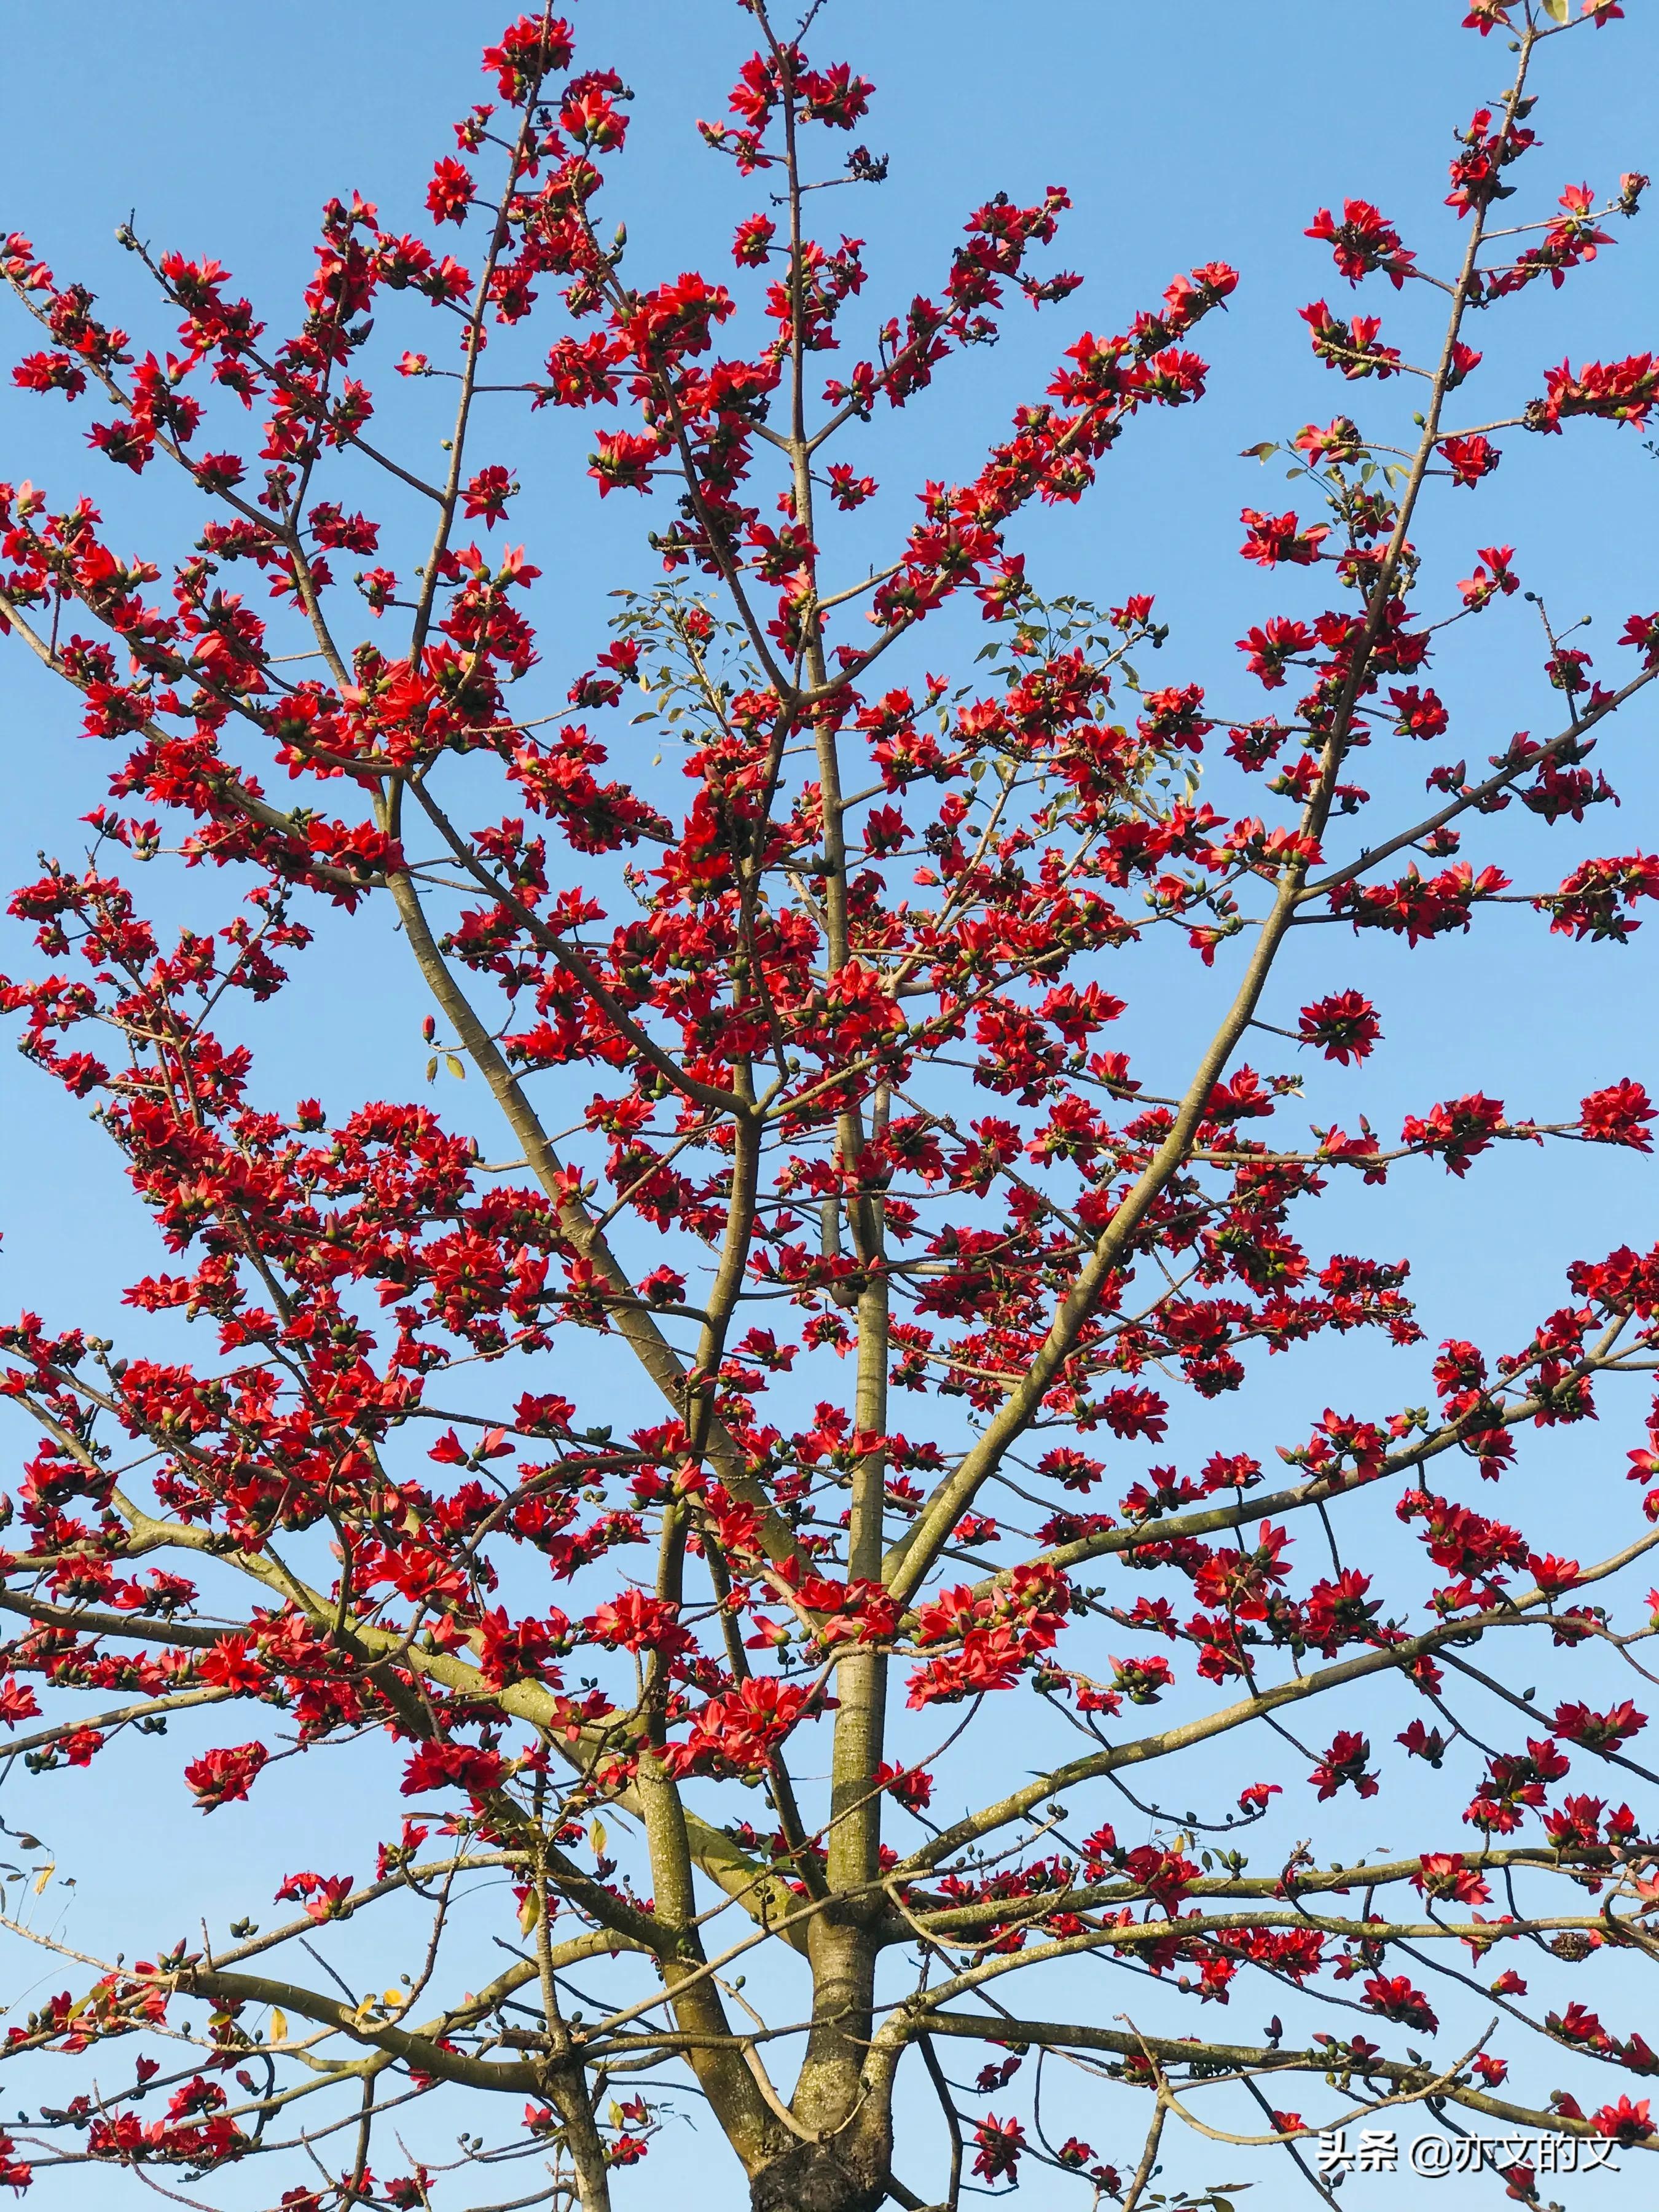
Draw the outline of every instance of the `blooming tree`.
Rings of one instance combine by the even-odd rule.
[[[1344,1182],[1477,1172],[1500,1146],[1647,1151],[1656,1109],[1637,1082],[1539,1103],[1425,1097],[1396,1137],[1297,1121],[1297,1054],[1362,1071],[1384,1017],[1345,970],[1357,933],[1451,960],[1495,902],[1521,902],[1540,932],[1622,942],[1659,893],[1659,857],[1586,844],[1610,726],[1659,674],[1659,614],[1623,608],[1600,672],[1492,544],[1461,582],[1421,573],[1413,533],[1425,501],[1460,518],[1497,439],[1643,427],[1659,401],[1652,354],[1541,369],[1541,392],[1475,397],[1479,330],[1608,246],[1647,180],[1522,197],[1553,42],[1610,24],[1613,0],[1472,0],[1514,70],[1457,135],[1443,235],[1411,247],[1368,203],[1312,221],[1335,260],[1302,313],[1347,406],[1283,447],[1308,512],[1244,512],[1243,555],[1283,582],[1285,602],[1238,642],[1264,696],[1225,712],[1136,672],[1167,637],[1151,598],[1047,603],[1026,579],[1021,520],[1085,496],[1119,438],[1199,399],[1198,325],[1234,293],[1233,270],[1195,268],[1114,333],[1056,343],[1059,367],[957,483],[928,482],[868,574],[860,433],[906,407],[1017,305],[1064,307],[1080,280],[1048,267],[1066,193],[972,213],[937,285],[863,337],[861,243],[818,217],[886,161],[857,143],[872,87],[744,0],[755,45],[720,122],[699,126],[762,204],[707,273],[655,281],[623,258],[626,88],[550,12],[512,23],[425,194],[431,224],[395,230],[362,198],[331,201],[292,334],[276,337],[218,264],[119,235],[154,280],[152,342],[99,321],[94,296],[14,234],[3,268],[38,327],[16,381],[86,406],[99,458],[137,475],[181,470],[201,496],[195,544],[155,558],[108,543],[97,506],[2,486],[1,629],[77,693],[86,732],[116,747],[88,848],[15,892],[45,965],[5,983],[23,1052],[70,1100],[92,1102],[166,1248],[123,1344],[27,1311],[0,1335],[3,1389],[28,1427],[0,1601],[13,1801],[46,1826],[52,1772],[139,1732],[206,1814],[276,1785],[264,1770],[340,1745],[392,1777],[376,1865],[319,1871],[303,1826],[263,1927],[137,1929],[114,1960],[61,1961],[68,1984],[6,2034],[13,2057],[84,2054],[80,2093],[0,2137],[0,2182],[70,2203],[88,2163],[313,2212],[514,2201],[601,2209],[694,2094],[766,2212],[943,2204],[1042,2171],[1054,2202],[1148,2196],[1170,2122],[1207,2129],[1228,2160],[1293,2160],[1328,2198],[1308,2137],[1415,2105],[1425,2124],[1598,2154],[1659,2143],[1632,2077],[1659,2072],[1638,2022],[1659,1901],[1659,1824],[1632,1750],[1659,1596],[1638,1595],[1659,1517],[1659,1425],[1628,1455],[1640,1485],[1619,1548],[1583,1561],[1542,1550],[1516,1524],[1529,1431],[1585,1420],[1659,1360],[1659,1250],[1592,1253],[1507,1346],[1424,1342],[1402,1263],[1308,1246],[1311,1204]],[[429,1100],[280,1104],[250,1045],[319,926],[331,964],[388,923],[436,1072],[471,1072],[500,1110],[506,1162],[489,1160]],[[511,464],[518,410],[591,408],[598,497],[646,494],[665,581],[624,594],[604,648],[538,647],[535,535]],[[1235,1396],[1270,1352],[1333,1333],[1375,1332],[1399,1399],[1324,1412],[1269,1472],[1229,1433]],[[1472,771],[1430,679],[1471,625],[1540,637],[1542,738],[1517,737]],[[1225,1009],[1191,1064],[1155,1045],[1140,1065],[1109,1042],[1127,994],[1194,957]],[[1403,1856],[1323,1860],[1320,1807],[1424,1771]],[[368,363],[454,398],[441,477],[376,424]],[[140,862],[221,888],[219,926],[166,933],[144,917]],[[373,1923],[396,1988],[361,1996],[329,1959],[334,1923]],[[992,643],[959,681],[905,659],[977,601]],[[1419,362],[1347,290],[1433,300],[1441,331]],[[1522,808],[1566,848],[1548,881],[1520,884],[1503,842]],[[1412,815],[1354,781],[1368,752],[1427,769]],[[1200,1464],[1146,1466],[1173,1417],[1212,1439]],[[1298,1010],[1282,957],[1296,932],[1329,964]],[[1358,1686],[1391,1687],[1397,1742],[1353,1725]],[[428,526],[395,547],[358,487]],[[1224,2033],[1233,1996],[1291,2014]],[[12,1889],[18,1942],[64,1946]],[[1536,2155],[1502,2161],[1512,2197],[1536,2197]],[[1219,1749],[1263,1778],[1215,1797]],[[619,708],[673,757],[654,779]],[[426,2106],[465,2119],[459,2162]]]

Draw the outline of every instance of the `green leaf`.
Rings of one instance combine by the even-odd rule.
[[[461,1060],[453,1053],[446,1053],[444,1056],[445,1063],[449,1073],[458,1079],[465,1079],[465,1067]]]
[[[1559,26],[1565,26],[1570,20],[1571,0],[1541,0],[1546,12]]]
[[[1264,441],[1242,451],[1239,458],[1255,458],[1260,462],[1263,462],[1278,449],[1275,441]]]
[[[434,1055],[427,1061],[426,1079],[429,1084],[434,1081],[438,1066],[438,1058]]]

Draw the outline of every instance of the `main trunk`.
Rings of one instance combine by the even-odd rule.
[[[799,2143],[751,2178],[750,2212],[876,2212],[887,2196],[888,2160],[885,2148],[856,2136],[847,2142]]]

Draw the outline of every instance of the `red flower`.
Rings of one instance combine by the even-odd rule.
[[[220,1637],[198,1664],[199,1677],[208,1684],[238,1692],[257,1690],[269,1679],[267,1671],[246,1635],[226,1635]]]
[[[252,1783],[270,1755],[263,1743],[252,1741],[237,1747],[211,1750],[185,1767],[185,1778],[203,1811],[207,1813],[225,1803],[247,1797]]]
[[[483,518],[489,529],[505,517],[507,499],[516,495],[520,488],[508,470],[501,465],[491,465],[475,474],[464,488],[464,514],[468,519]]]
[[[1275,617],[1262,626],[1251,629],[1244,638],[1237,641],[1238,649],[1247,654],[1250,670],[1267,689],[1281,688],[1285,680],[1284,670],[1288,661],[1310,652],[1316,642],[1314,632],[1300,623]]]
[[[1461,1854],[1442,1852],[1423,1854],[1419,1873],[1412,1877],[1413,1886],[1423,1894],[1438,1899],[1473,1905],[1491,1901],[1491,1888],[1477,1869],[1468,1868]]]
[[[621,343],[604,332],[596,331],[580,340],[568,336],[559,339],[546,356],[545,368],[550,384],[544,396],[560,405],[580,406],[615,400],[619,387],[615,367],[624,356]]]
[[[1398,716],[1396,727],[1401,735],[1419,739],[1431,739],[1443,735],[1449,727],[1449,717],[1443,702],[1432,690],[1422,690],[1414,686],[1391,690],[1388,696]]]
[[[1380,1784],[1376,1775],[1364,1771],[1371,1747],[1364,1736],[1352,1731],[1339,1731],[1309,1779],[1316,1786],[1319,1799],[1322,1802],[1333,1798],[1345,1783],[1352,1784],[1363,1799],[1376,1794]]]
[[[39,352],[25,356],[13,369],[13,381],[21,387],[42,392],[62,390],[71,401],[85,391],[87,380],[83,371],[74,364],[70,355],[55,352]]]
[[[1200,1865],[1180,1852],[1148,1844],[1128,1851],[1121,1861],[1122,1872],[1170,1913],[1198,1878],[1200,1871]]]
[[[1585,1136],[1595,1141],[1622,1145],[1644,1152],[1651,1150],[1652,1138],[1645,1125],[1656,1118],[1656,1111],[1644,1085],[1626,1078],[1615,1085],[1589,1094],[1581,1103],[1581,1127]]]
[[[850,512],[874,495],[878,489],[875,480],[868,475],[854,477],[851,464],[830,464],[827,471],[832,500],[842,511]]]
[[[878,1766],[874,1778],[877,1784],[884,1785],[897,1802],[911,1812],[924,1812],[931,1802],[933,1779],[930,1773],[919,1769],[899,1767],[890,1762]]]
[[[1581,415],[1629,424],[1638,431],[1645,428],[1650,412],[1659,399],[1659,357],[1646,352],[1612,363],[1586,362],[1575,377],[1567,361],[1546,373],[1547,398],[1528,408],[1528,427],[1547,432],[1558,432],[1564,416]]]
[[[1650,2140],[1656,2131],[1650,2119],[1650,2102],[1646,2100],[1635,2102],[1622,2094],[1616,2103],[1602,2106],[1590,2117],[1599,2135],[1611,2138],[1626,2148]]]
[[[33,2169],[27,2163],[17,2160],[14,2155],[16,2147],[14,2138],[0,2130],[0,2186],[9,2186],[21,2195],[30,2187],[33,2178]]]
[[[1438,1729],[1428,1729],[1420,1719],[1415,1719],[1395,1739],[1406,1748],[1410,1755],[1425,1758],[1431,1766],[1439,1767],[1447,1748],[1447,1741]]]
[[[671,1772],[718,1771],[757,1772],[768,1768],[773,1756],[810,1708],[821,1711],[830,1701],[815,1699],[810,1686],[761,1675],[744,1681],[731,1692],[708,1701],[697,1714],[690,1735],[681,1744],[670,1746],[665,1759]]]
[[[1422,2033],[1432,2033],[1438,2028],[1437,2018],[1423,1993],[1415,1988],[1406,1975],[1386,1977],[1378,1974],[1363,1984],[1366,2003],[1370,2008]]]
[[[1371,204],[1350,198],[1345,201],[1343,220],[1338,225],[1328,209],[1321,209],[1305,236],[1331,243],[1338,270],[1356,285],[1366,273],[1378,270],[1388,275],[1395,290],[1401,289],[1416,256],[1402,246],[1397,233]]]
[[[349,1916],[344,1909],[355,1886],[349,1875],[325,1876],[308,1871],[286,1876],[274,1894],[277,1901],[303,1901],[307,1915],[319,1924]]]
[[[26,1684],[19,1684],[15,1676],[7,1675],[0,1687],[0,1718],[8,1729],[14,1729],[20,1721],[39,1717],[41,1711],[33,1688]]]
[[[1326,1058],[1346,1065],[1352,1060],[1357,1062],[1367,1059],[1382,1036],[1380,1022],[1371,1002],[1355,990],[1332,994],[1301,1008],[1298,1020],[1302,1041],[1322,1047]]]
[[[691,1647],[692,1638],[678,1623],[678,1608],[668,1601],[629,1589],[601,1607],[583,1624],[601,1643],[636,1651],[651,1650],[670,1658]]]
[[[1578,1560],[1563,1559],[1553,1554],[1528,1554],[1527,1566],[1539,1589],[1547,1595],[1554,1595],[1575,1586],[1581,1578],[1581,1569]]]
[[[665,453],[665,441],[656,436],[623,432],[602,434],[598,440],[596,451],[590,456],[590,473],[599,482],[602,497],[613,489],[624,488],[644,491],[648,489],[650,465]]]
[[[1588,652],[1577,648],[1559,647],[1545,663],[1546,672],[1553,687],[1571,695],[1586,689],[1587,678],[1584,672],[1591,665],[1591,657]]]
[[[1378,343],[1380,323],[1377,318],[1355,316],[1350,323],[1333,315],[1322,299],[1300,310],[1301,318],[1310,325],[1313,350],[1331,368],[1340,369],[1350,380],[1376,375],[1381,380],[1401,372],[1401,356],[1397,349]]]
[[[1435,1105],[1427,1117],[1407,1116],[1402,1127],[1401,1143],[1443,1157],[1449,1172],[1461,1178],[1474,1158],[1490,1147],[1494,1134],[1504,1127],[1503,1103],[1478,1093]]]
[[[974,2140],[977,2147],[972,2170],[981,2179],[990,2183],[1004,2178],[1015,2179],[1019,2159],[1025,2144],[1023,2125],[1016,2119],[1000,2121],[994,2114],[989,2114],[975,2130]]]
[[[571,25],[562,19],[526,15],[507,28],[498,43],[483,48],[482,60],[484,70],[496,71],[498,89],[502,99],[521,105],[544,75],[567,68],[573,56]]]
[[[426,205],[436,222],[462,222],[476,191],[474,178],[464,164],[452,157],[443,157],[436,163],[426,197]]]
[[[428,1743],[422,1746],[406,1765],[402,1787],[403,1796],[420,1795],[428,1790],[449,1786],[463,1788],[477,1796],[499,1787],[507,1771],[504,1759],[495,1751],[458,1744]]]
[[[1329,534],[1328,526],[1316,525],[1303,532],[1294,513],[1274,517],[1246,507],[1240,515],[1248,531],[1246,543],[1239,549],[1241,556],[1267,568],[1282,562],[1309,566],[1318,557],[1318,547]]]
[[[732,247],[733,258],[740,266],[763,266],[770,249],[771,242],[776,233],[776,222],[763,214],[756,214],[739,223],[735,233]]]
[[[1626,1741],[1645,1728],[1647,1717],[1636,1710],[1632,1701],[1626,1699],[1601,1714],[1580,1703],[1564,1703],[1557,1707],[1553,1723],[1555,1733],[1571,1741],[1601,1751],[1618,1751]]]
[[[1435,450],[1448,465],[1455,484],[1472,486],[1498,466],[1502,453],[1483,435],[1443,439]]]

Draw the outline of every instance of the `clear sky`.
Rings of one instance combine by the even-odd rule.
[[[1012,317],[1003,344],[956,365],[927,403],[872,434],[872,467],[896,488],[966,471],[1081,326],[1115,327],[1192,264],[1223,258],[1243,276],[1236,302],[1196,340],[1214,370],[1203,406],[1135,425],[1083,507],[1035,517],[1025,539],[1038,585],[1109,600],[1150,590],[1173,627],[1165,680],[1197,679],[1243,714],[1261,710],[1231,642],[1283,598],[1279,582],[1236,558],[1241,506],[1288,504],[1291,491],[1240,451],[1331,415],[1352,397],[1311,360],[1296,308],[1322,294],[1346,313],[1347,289],[1303,231],[1319,205],[1374,198],[1431,265],[1449,260],[1456,227],[1441,204],[1452,128],[1503,84],[1507,56],[1460,29],[1454,0],[1195,0],[1177,8],[1109,0],[830,0],[812,45],[876,81],[869,143],[893,158],[887,185],[837,195],[835,223],[871,240],[870,327],[941,272],[966,212],[1000,187],[1023,200],[1060,181],[1077,202],[1054,257],[1088,282],[1061,309]],[[264,9],[197,0],[12,0],[5,21],[9,122],[0,139],[0,217],[158,351],[165,334],[112,235],[125,219],[156,246],[217,257],[279,327],[306,276],[320,201],[356,187],[394,222],[411,222],[450,122],[482,94],[475,56],[506,15],[476,0],[290,0]],[[1334,976],[1328,942],[1307,950],[1308,973],[1375,992],[1391,1042],[1364,1085],[1315,1081],[1322,1120],[1366,1109],[1385,1132],[1436,1100],[1480,1087],[1545,1119],[1626,1073],[1659,1087],[1653,1015],[1656,924],[1626,949],[1568,948],[1523,915],[1414,956],[1374,945]],[[1457,1185],[1428,1167],[1377,1199],[1345,1196],[1319,1232],[1342,1249],[1413,1253],[1430,1340],[1456,1333],[1500,1347],[1559,1300],[1568,1258],[1656,1239],[1654,1168],[1630,1156],[1513,1149]],[[699,146],[694,118],[718,114],[747,43],[726,0],[579,0],[572,9],[588,61],[612,61],[638,93],[633,140],[608,189],[641,283],[700,264],[723,276],[732,223],[762,199]],[[1586,424],[1566,442],[1508,434],[1503,470],[1461,509],[1443,499],[1420,536],[1466,563],[1477,544],[1514,543],[1519,570],[1567,621],[1592,608],[1604,665],[1625,615],[1659,605],[1659,465],[1630,431]],[[121,1285],[158,1264],[146,1223],[106,1146],[43,1078],[0,1061],[0,1308],[114,1329]],[[295,1854],[269,1830],[279,1796],[200,1822],[147,1758],[122,1754],[54,1781],[60,1856],[84,1866],[68,1928],[94,1946],[160,1887],[164,1922],[262,1903]],[[611,586],[652,580],[638,506],[595,498],[580,471],[586,430],[548,414],[501,423],[499,457],[524,460],[537,489],[513,519],[544,570],[550,699],[592,659]],[[1541,152],[1525,168],[1531,215],[1582,177],[1605,191],[1623,169],[1659,169],[1659,7],[1626,0],[1628,21],[1559,42],[1542,77]],[[266,1073],[279,1095],[414,1095],[425,1058],[398,949],[374,920],[349,996],[315,974],[264,1020]],[[1503,368],[1504,411],[1541,388],[1545,365],[1659,344],[1659,210],[1556,297],[1543,287],[1474,334]],[[107,757],[76,737],[72,702],[0,653],[0,871],[9,889],[102,797]],[[96,496],[121,541],[166,556],[195,530],[193,509],[151,473],[139,484],[85,453],[85,409],[66,413],[0,386],[0,476]],[[1469,724],[1473,762],[1547,716],[1535,617],[1516,599],[1462,641],[1436,683]],[[1564,1553],[1585,1553],[1636,1435],[1633,1400],[1619,1432],[1529,1446],[1526,1517]],[[1305,1430],[1324,1403],[1360,1403],[1375,1354],[1339,1347],[1279,1361],[1230,1434],[1261,1451]],[[1626,806],[1595,849],[1655,848],[1654,710],[1645,705],[1606,749]],[[1186,965],[1125,1042],[1176,1058],[1209,1008]],[[1560,844],[1527,830],[1531,890],[1559,879]],[[0,969],[27,973],[35,956],[5,923]],[[731,2198],[688,2162],[687,2208]],[[346,1790],[325,1813],[348,1849],[355,1810]],[[497,1142],[476,1099],[444,1102]],[[33,1977],[5,1960],[0,2003]],[[432,343],[414,316],[399,345]]]

